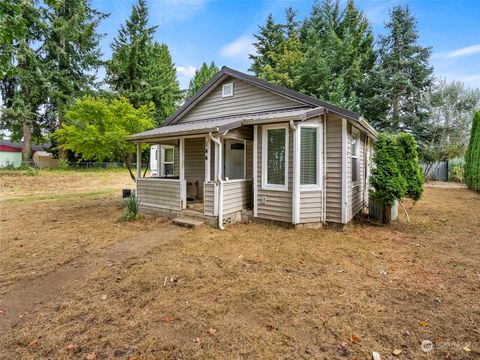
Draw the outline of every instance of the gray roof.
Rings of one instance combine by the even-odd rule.
[[[0,146],[6,146],[18,149],[22,149],[23,147],[23,143],[21,142],[13,142],[9,140],[0,140]],[[47,149],[52,145],[49,143],[45,143],[47,144],[39,144],[41,145],[32,144],[32,150],[35,151],[40,151],[46,149]]]

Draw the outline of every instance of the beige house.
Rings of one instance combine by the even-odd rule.
[[[157,177],[137,178],[136,189],[141,211],[159,216],[199,218],[223,228],[224,224],[237,222],[245,218],[272,220],[296,225],[301,224],[347,223],[368,204],[368,182],[370,151],[377,134],[367,121],[357,114],[319,100],[231,69],[224,67],[216,76],[173,114],[161,127],[131,136],[129,140],[137,144],[137,160],[140,160],[140,144],[156,145]]]

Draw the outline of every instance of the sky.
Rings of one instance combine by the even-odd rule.
[[[220,67],[225,65],[240,71],[247,71],[250,64],[247,54],[255,52],[252,44],[253,36],[258,30],[258,26],[264,24],[267,16],[272,13],[276,21],[281,22],[284,18],[284,10],[290,6],[297,10],[300,19],[304,18],[310,11],[313,0],[147,0],[150,12],[150,25],[159,25],[154,40],[168,45],[177,69],[178,77],[182,88],[188,87],[188,82],[195,70],[204,62],[214,62]],[[480,28],[477,17],[480,13],[480,0],[415,0],[410,1],[394,0],[356,0],[357,6],[364,11],[372,24],[373,31],[377,36],[385,32],[384,24],[388,19],[389,9],[398,4],[408,4],[417,19],[421,45],[432,47],[431,63],[434,67],[435,75],[450,80],[459,80],[472,87],[480,87]],[[104,59],[109,59],[111,55],[110,45],[117,34],[120,26],[128,17],[136,0],[92,0],[92,6],[111,15],[99,25],[99,32],[104,33],[101,45]],[[104,69],[97,74],[102,78]]]

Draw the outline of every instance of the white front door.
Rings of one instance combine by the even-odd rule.
[[[225,142],[225,178],[232,179],[243,179],[245,176],[245,145],[244,141],[235,140],[227,139]]]

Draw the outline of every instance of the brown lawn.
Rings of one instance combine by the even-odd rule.
[[[0,204],[1,235],[0,242],[0,358],[13,359],[49,358],[56,359],[109,358],[154,359],[258,359],[371,359],[373,350],[379,352],[383,359],[478,359],[480,354],[480,195],[463,188],[426,187],[424,199],[415,205],[407,204],[411,212],[411,225],[401,216],[400,221],[385,228],[357,222],[342,233],[331,230],[290,230],[272,226],[251,224],[230,226],[224,232],[204,226],[194,231],[179,230],[172,225],[149,218],[133,223],[116,223],[123,202],[117,197],[124,180],[115,178],[128,176],[117,172],[104,186],[110,192],[81,196],[63,198],[61,194],[73,188],[91,190],[89,186],[78,185],[74,177],[67,179],[51,199],[23,198],[30,192],[20,184],[18,191],[20,202],[13,193]],[[103,189],[95,175],[85,181],[80,172],[79,183],[95,182],[98,192]],[[433,351],[423,352],[420,344],[425,339],[433,342]]]

